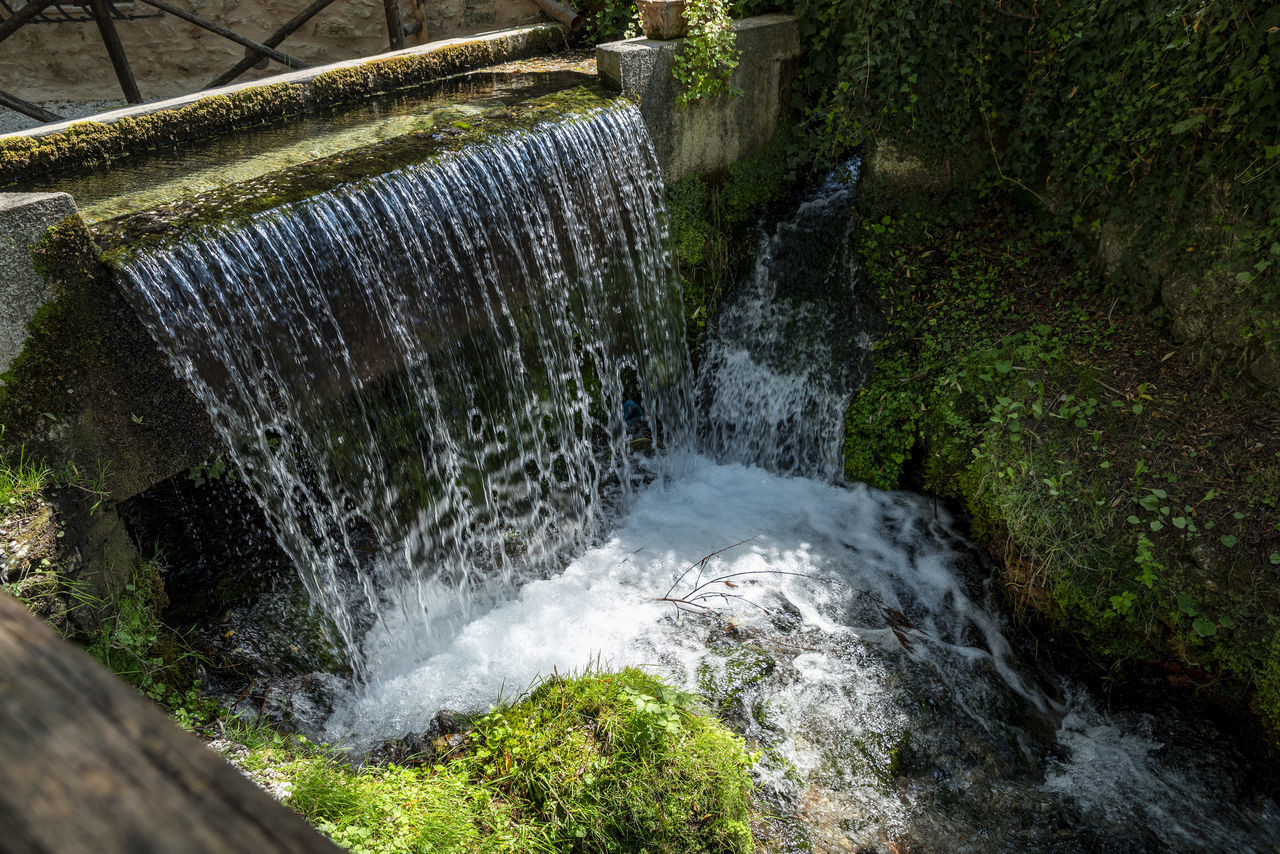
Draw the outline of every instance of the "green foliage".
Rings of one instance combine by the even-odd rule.
[[[1164,257],[1154,268],[1216,269],[1234,284],[1237,300],[1247,308],[1239,346],[1247,351],[1275,344],[1280,304],[1280,165],[1279,6],[1250,0],[1069,0],[1047,4],[988,3],[977,0],[793,0],[810,57],[800,91],[819,131],[812,139],[819,148],[862,142],[883,142],[927,161],[969,168],[980,155],[993,177],[1050,200],[1070,227],[1098,236],[1106,225],[1125,231],[1130,246]],[[1141,307],[1155,298],[1145,273],[1129,279],[1129,298]]]
[[[547,680],[523,700],[479,718],[464,749],[437,764],[416,767],[368,766],[355,771],[328,751],[259,732],[239,735],[253,750],[243,764],[250,773],[273,767],[293,784],[288,803],[349,851],[384,854],[407,852],[672,852],[750,852],[754,846],[748,825],[751,757],[738,737],[693,707],[693,699],[638,671],[630,670]]]
[[[730,89],[728,83],[733,70],[738,66],[739,57],[727,0],[687,0],[684,11],[688,33],[674,60],[672,72],[681,89],[677,102],[682,106],[724,93],[734,96],[742,94],[740,90]]]
[[[1116,323],[1113,297],[1071,257],[1073,240],[1047,217],[1013,213],[1007,200],[953,204],[944,197],[921,205],[903,201],[904,183],[895,179],[862,192],[874,213],[863,221],[867,277],[882,297],[889,328],[877,345],[875,373],[847,413],[846,475],[884,487],[921,486],[964,502],[975,533],[1002,562],[1002,579],[1019,613],[1034,613],[1087,638],[1091,653],[1119,661],[1176,662],[1212,679],[1212,690],[1232,700],[1251,694],[1258,712],[1276,722],[1271,647],[1280,631],[1280,592],[1266,558],[1280,543],[1274,508],[1280,498],[1280,444],[1256,445],[1247,475],[1217,453],[1215,442],[1256,432],[1240,425],[1268,404],[1246,398],[1233,408],[1200,406],[1178,388],[1204,381],[1136,320]]]
[[[588,14],[588,19],[582,31],[581,37],[589,44],[600,44],[630,38],[639,34],[639,21],[635,3],[630,0],[588,0],[577,7]]]
[[[471,737],[474,750],[466,759],[475,776],[494,781],[530,820],[545,828],[555,850],[589,852],[624,851],[707,852],[743,852],[752,850],[747,801],[751,761],[740,739],[714,721],[691,708],[692,697],[673,691],[640,671],[628,669],[618,673],[549,681],[535,690],[525,702],[482,718]]]
[[[22,511],[39,496],[52,479],[52,472],[45,466],[36,462],[26,452],[25,447],[20,447],[15,460],[10,464],[0,463],[0,518]],[[3,426],[0,426],[0,440],[3,436]]]
[[[682,278],[687,328],[694,351],[708,322],[732,287],[745,273],[757,247],[756,221],[769,205],[785,195],[796,179],[789,158],[794,145],[795,129],[785,126],[757,153],[732,165],[726,174],[712,178],[691,176],[667,188],[667,205],[671,218],[671,233]]]
[[[189,728],[213,714],[214,704],[202,695],[189,667],[195,655],[160,621],[160,612],[169,603],[163,584],[161,561],[158,556],[140,564],[133,578],[112,600],[114,614],[104,622],[87,651],[105,666],[146,696],[167,708],[181,726]]]

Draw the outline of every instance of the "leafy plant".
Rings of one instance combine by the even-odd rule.
[[[724,93],[739,95],[742,91],[729,88],[729,77],[740,62],[727,0],[687,0],[683,14],[688,25],[688,34],[674,60],[672,73],[683,89],[676,100],[682,106]]]

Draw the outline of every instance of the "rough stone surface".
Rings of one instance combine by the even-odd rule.
[[[801,48],[796,20],[790,15],[773,14],[734,22],[741,62],[731,77],[730,88],[743,90],[741,97],[724,94],[681,108],[676,104],[680,89],[671,72],[674,59],[685,40],[657,41],[641,38],[601,45],[597,50],[597,63],[602,82],[640,98],[640,108],[655,145],[665,180],[672,183],[690,175],[718,171],[753,153],[772,136],[783,110]]]
[[[0,44],[0,90],[10,91],[30,101],[122,99],[112,67],[94,23],[29,24]],[[245,48],[174,17],[167,15],[117,22],[117,28],[144,99],[166,98],[195,91],[244,57]],[[389,43],[383,4],[377,0],[338,0],[282,43],[280,50],[314,66],[386,51]],[[401,0],[402,18],[407,23],[417,20],[425,26],[409,40],[410,45],[546,20],[531,0]],[[216,4],[195,0],[185,4],[197,14],[252,39],[262,40],[307,4],[290,0],[222,0]],[[262,79],[283,70],[273,63],[260,69],[249,69],[242,80]],[[137,12],[147,11],[139,2]]]
[[[43,278],[36,272],[30,250],[32,245],[54,224],[77,212],[74,201],[66,193],[0,193],[0,374],[6,370],[14,357],[20,352],[28,335],[27,326],[37,310],[52,297]]]

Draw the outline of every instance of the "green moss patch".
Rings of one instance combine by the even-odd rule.
[[[960,197],[927,192],[884,170],[864,190],[863,248],[869,278],[882,297],[889,330],[877,346],[875,374],[847,413],[846,475],[881,487],[920,486],[964,502],[975,534],[1001,562],[1001,579],[1016,612],[1074,636],[1088,657],[1119,675],[1153,675],[1229,704],[1246,700],[1280,734],[1280,693],[1275,664],[1280,635],[1280,418],[1275,397],[1209,369],[1141,316],[1125,313],[1121,282],[1103,283],[1089,272],[1070,237],[1005,198]]]
[[[537,29],[518,40],[477,40],[444,46],[429,53],[386,58],[322,73],[307,83],[278,83],[245,88],[226,94],[209,96],[179,108],[123,118],[111,123],[79,122],[61,132],[38,137],[16,136],[0,140],[0,187],[47,172],[107,162],[147,150],[186,143],[239,128],[274,123],[288,117],[376,95],[412,88],[502,61],[565,48],[565,38],[562,29],[552,26]]]
[[[724,174],[688,177],[667,188],[667,202],[671,217],[671,229],[682,281],[687,331],[691,351],[697,354],[706,327],[727,294],[748,273],[760,240],[756,225],[762,213],[794,189],[797,179],[789,161],[797,129],[783,126],[760,152],[732,165]]]
[[[102,264],[93,236],[80,217],[70,217],[51,229],[32,251],[36,266],[49,283],[54,299],[43,307],[29,325],[30,337],[0,383],[0,459],[14,465],[21,454],[60,470],[68,465],[94,474],[119,501],[206,457],[215,443],[207,417],[184,384],[177,379],[134,312],[112,282],[110,271]]]
[[[616,103],[614,99],[592,89],[579,87],[490,111],[471,123],[457,123],[449,128],[418,131],[262,176],[258,179],[218,189],[136,214],[128,215],[97,226],[100,242],[109,260],[118,260],[135,252],[188,239],[192,233],[210,225],[243,221],[264,211],[301,201],[344,184],[355,184],[408,165],[428,162],[474,146],[515,134],[526,133],[540,124],[585,118]]]
[[[740,739],[693,705],[693,699],[632,668],[616,673],[592,673],[576,678],[547,680],[524,699],[481,717],[456,750],[439,761],[415,766],[367,766],[357,771],[305,743],[295,745],[278,736],[262,738],[239,763],[252,774],[289,783],[288,803],[342,845],[369,852],[650,852],[739,854],[753,850],[749,807],[751,758]]]

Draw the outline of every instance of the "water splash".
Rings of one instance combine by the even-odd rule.
[[[648,434],[682,445],[691,425],[686,352],[656,160],[635,107],[622,106],[504,139],[435,162],[373,177],[134,260],[121,271],[163,349],[203,402],[240,475],[250,484],[311,593],[350,650],[389,607],[411,614],[416,633],[440,633],[521,578],[559,567],[562,550],[585,547],[598,530],[606,483],[625,493],[631,482],[633,432],[622,411],[629,398],[639,400]]]

